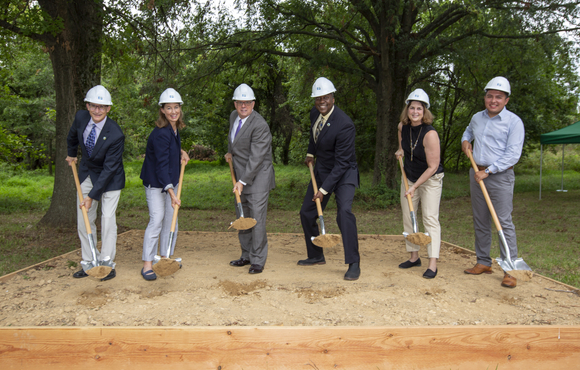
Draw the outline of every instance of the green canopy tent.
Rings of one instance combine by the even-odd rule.
[[[544,134],[541,135],[541,152],[540,175],[540,190],[539,199],[541,199],[541,192],[542,188],[541,184],[542,176],[543,150],[543,144],[563,144],[562,153],[562,183],[561,188],[557,191],[566,191],[563,187],[564,156],[564,148],[566,144],[580,143],[580,121],[559,130]]]

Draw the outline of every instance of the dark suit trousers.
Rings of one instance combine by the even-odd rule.
[[[336,221],[342,235],[345,257],[345,263],[348,264],[361,261],[360,260],[356,222],[356,218],[352,212],[352,204],[355,192],[355,186],[351,184],[338,185],[334,190],[335,197],[337,205],[337,216]],[[316,221],[318,216],[316,205],[312,200],[314,195],[312,182],[310,182],[301,208],[300,215],[306,243],[308,258],[319,258],[323,256],[323,248],[315,246],[311,240],[311,236],[315,237],[319,235],[319,229]],[[332,193],[327,193],[321,203],[323,211],[324,210]]]

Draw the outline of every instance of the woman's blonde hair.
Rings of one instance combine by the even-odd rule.
[[[422,123],[429,125],[433,124],[434,117],[433,115],[426,106],[425,102],[417,101],[422,104],[424,111],[424,113],[422,119]],[[417,100],[411,100],[405,107],[402,112],[400,116],[400,121],[404,125],[409,125],[412,123],[411,122],[408,117],[408,110],[411,103]]]
[[[157,127],[162,128],[163,128],[170,124],[162,110],[162,109],[166,104],[165,102],[159,109],[159,116],[155,123]],[[183,112],[180,108],[180,115],[177,121],[176,127],[178,130],[182,129],[186,127],[185,123],[183,121]]]

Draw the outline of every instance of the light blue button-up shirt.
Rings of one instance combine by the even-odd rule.
[[[525,130],[522,120],[515,114],[505,108],[493,118],[489,117],[487,110],[476,113],[472,118],[470,123],[463,134],[461,141],[474,141],[473,150],[473,156],[475,161],[478,165],[488,167],[491,173],[503,172],[517,163],[521,155],[523,145],[525,136]]]

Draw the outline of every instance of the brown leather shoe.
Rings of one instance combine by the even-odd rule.
[[[507,273],[504,273],[504,277],[501,284],[504,287],[511,288],[515,288],[517,284],[517,279]]]
[[[492,267],[477,263],[473,268],[468,269],[464,270],[464,273],[469,274],[475,275],[479,275],[483,273],[489,274],[493,273],[492,268]]]

